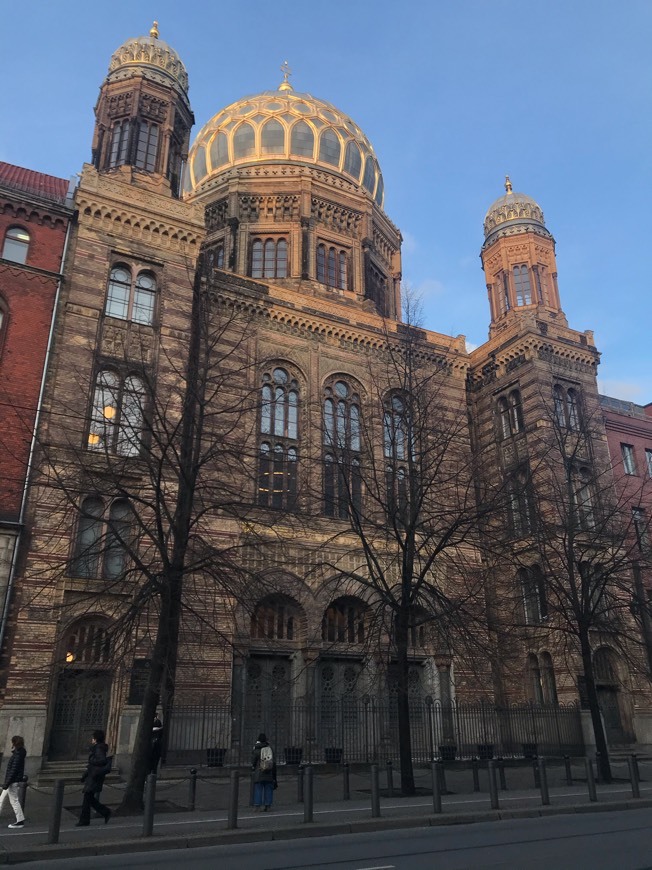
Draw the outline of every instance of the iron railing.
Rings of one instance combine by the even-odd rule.
[[[166,728],[166,760],[168,764],[207,764],[211,766],[249,764],[253,745],[259,732],[265,732],[280,763],[363,762],[394,760],[398,759],[398,722],[396,704],[371,698],[355,699],[346,696],[323,707],[306,704],[282,705],[254,705],[240,709],[205,699],[199,704],[176,704],[169,713]],[[412,755],[414,762],[425,762],[438,758],[446,760],[473,758],[582,755],[584,750],[579,707],[575,705],[527,704],[496,706],[486,702],[442,704],[426,699],[410,703]]]

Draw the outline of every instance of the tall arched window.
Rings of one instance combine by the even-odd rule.
[[[538,658],[535,653],[529,653],[527,659],[527,668],[526,666],[527,676],[526,687],[529,700],[538,704],[542,704],[544,700],[541,678],[541,673]]]
[[[313,157],[314,153],[314,134],[307,122],[300,120],[293,126],[291,136],[291,154],[303,156]]]
[[[410,459],[414,460],[413,452],[410,448],[413,437],[408,403],[404,396],[393,394],[386,399],[384,408],[383,425],[384,455],[386,462],[386,474],[387,506],[389,517],[405,519],[405,513],[409,504]]]
[[[138,132],[138,140],[134,165],[138,168],[152,173],[156,168],[159,137],[159,129],[158,125],[142,121],[140,124]]]
[[[30,235],[26,230],[18,226],[13,226],[8,228],[5,235],[3,244],[2,257],[7,260],[21,264],[26,264],[30,242]]]
[[[363,186],[369,193],[373,195],[375,186],[375,164],[372,156],[367,156],[363,179]]]
[[[111,142],[110,149],[108,153],[108,168],[114,168],[127,162],[130,129],[131,128],[129,119],[115,122],[111,134]]]
[[[67,663],[97,664],[108,664],[111,659],[111,641],[107,625],[103,620],[93,619],[84,619],[69,630],[66,637],[65,650],[65,658]]]
[[[594,528],[595,522],[593,499],[593,492],[592,475],[589,467],[581,467],[573,470],[572,492],[577,524],[580,528],[587,530]]]
[[[548,608],[544,575],[537,564],[528,568],[521,568],[518,572],[518,580],[521,590],[525,619],[526,624],[536,625],[548,618]]]
[[[320,243],[317,247],[316,252],[316,276],[318,281],[332,287],[340,289],[347,289],[348,285],[348,252],[337,248]]]
[[[524,426],[521,396],[519,390],[512,390],[508,396],[503,396],[498,399],[497,407],[500,437],[503,439],[523,431]]]
[[[352,140],[350,140],[347,145],[344,164],[344,171],[351,175],[359,183],[362,163],[361,154],[356,143]]]
[[[89,578],[98,577],[101,554],[101,541],[103,533],[103,520],[104,502],[100,497],[86,497],[81,504],[71,572],[74,576]]]
[[[105,313],[109,316],[125,320],[129,320],[145,325],[152,325],[154,318],[156,295],[156,281],[153,274],[148,271],[140,271],[134,276],[127,265],[120,264],[112,267],[109,278],[105,309]]]
[[[299,390],[298,383],[284,368],[278,367],[263,374],[261,400],[258,490],[257,502],[260,506],[292,510],[296,504],[297,487]]]
[[[277,119],[271,119],[263,126],[261,134],[261,153],[266,154],[285,154],[285,131],[283,126]]]
[[[558,700],[553,661],[550,653],[543,651],[539,657],[544,703],[557,704]]]
[[[341,146],[340,141],[336,133],[332,129],[327,129],[322,132],[320,139],[319,160],[335,166],[339,166],[341,151]]]
[[[497,404],[498,418],[500,435],[502,439],[508,438],[511,434],[510,415],[509,406],[506,397],[499,397]]]
[[[286,596],[276,595],[271,595],[258,603],[251,618],[251,638],[256,639],[293,641],[297,639],[301,619],[299,606],[291,599]]]
[[[233,151],[235,160],[245,158],[255,154],[255,136],[254,131],[250,124],[245,122],[239,126],[233,137]]]
[[[507,492],[510,525],[512,533],[516,536],[524,536],[531,533],[535,524],[534,498],[528,469],[523,467],[516,470],[512,475],[508,485]]]
[[[581,424],[581,403],[580,394],[578,390],[572,387],[567,389],[559,384],[555,384],[553,388],[554,415],[557,426],[561,428],[568,429],[572,431],[579,431]]]
[[[278,239],[270,238],[263,240],[258,238],[253,240],[251,250],[251,276],[255,278],[285,278],[288,274],[288,249],[287,240],[283,238]]]
[[[124,456],[138,456],[142,448],[142,438],[144,423],[144,409],[146,397],[146,388],[142,379],[134,375],[130,375],[123,379],[114,371],[109,369],[99,371],[96,378],[88,442],[89,449],[101,451],[114,452]]]
[[[346,381],[338,380],[325,388],[323,411],[324,473],[323,489],[324,493],[324,511],[326,515],[346,519],[352,511],[359,512],[361,508],[361,483],[360,466],[361,432],[360,397]]]
[[[109,510],[108,523],[106,533],[106,541],[104,549],[104,578],[109,579],[116,579],[122,576],[126,565],[127,557],[126,546],[130,535],[132,514],[129,502],[125,499],[117,499],[112,502]]]
[[[220,131],[211,142],[210,149],[210,155],[212,168],[215,169],[228,163],[228,141],[225,133]]]
[[[514,286],[517,306],[529,305],[532,301],[531,283],[527,265],[522,264],[513,266]]]

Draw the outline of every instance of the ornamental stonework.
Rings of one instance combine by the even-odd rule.
[[[239,201],[240,215],[242,220],[246,222],[268,221],[281,222],[286,222],[298,220],[299,216],[300,199],[298,194],[262,196],[252,195],[241,195]]]
[[[316,221],[333,229],[342,234],[348,235],[356,238],[360,238],[361,213],[313,196],[311,203],[311,215]]]
[[[131,113],[133,102],[133,92],[128,92],[126,93],[115,94],[108,98],[107,110],[110,118],[113,118]]]
[[[162,123],[166,118],[169,106],[169,102],[146,93],[141,95],[139,105],[139,110],[143,116]]]

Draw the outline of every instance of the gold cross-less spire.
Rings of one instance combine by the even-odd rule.
[[[505,189],[507,194],[511,194],[512,192],[512,184],[509,176],[507,175],[506,174],[505,181]]]
[[[291,69],[286,59],[281,66],[280,69],[282,72],[284,77],[282,82],[277,89],[280,91],[293,91],[293,88],[289,81],[289,77],[291,74]]]
[[[159,38],[158,21],[154,21],[149,33],[150,37],[157,39]]]

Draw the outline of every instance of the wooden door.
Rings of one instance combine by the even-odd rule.
[[[78,670],[76,671],[63,671],[59,676],[50,744],[49,756],[50,760],[75,760],[87,757],[92,732],[97,729],[106,730],[108,717],[111,685],[111,674],[103,672]]]

